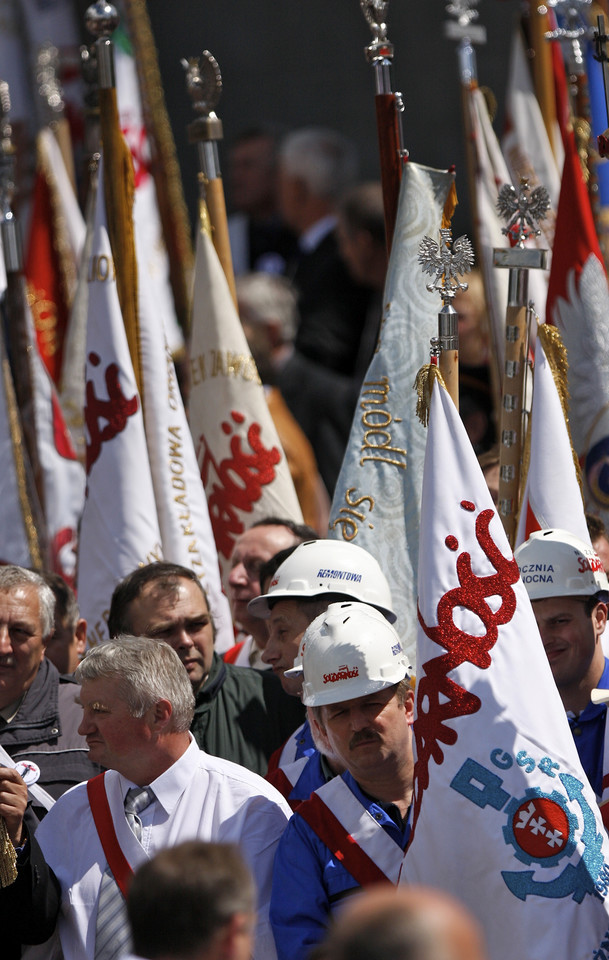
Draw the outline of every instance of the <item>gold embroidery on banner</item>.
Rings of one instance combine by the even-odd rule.
[[[168,439],[169,447],[169,464],[171,476],[171,485],[173,489],[173,500],[179,506],[178,519],[182,536],[189,538],[187,549],[191,567],[200,579],[204,579],[204,566],[192,522],[192,518],[187,498],[187,486],[184,477],[184,466],[182,458],[183,444],[179,426],[168,426],[169,435]]]
[[[95,621],[95,624],[88,623],[87,628],[87,648],[89,649],[106,641],[108,637],[107,623],[109,615],[109,609],[105,609],[102,614],[102,620]],[[141,567],[143,564],[139,564]]]
[[[54,356],[58,350],[58,339],[57,335],[58,321],[58,313],[55,303],[51,300],[44,298],[44,291],[27,284],[27,300],[31,310],[34,323],[40,342],[48,356]]]
[[[398,467],[406,470],[407,450],[392,445],[392,437],[389,428],[392,424],[401,422],[401,418],[394,417],[388,409],[379,409],[387,405],[390,389],[390,385],[388,376],[384,376],[378,381],[368,381],[364,383],[363,390],[359,406],[364,411],[361,420],[364,431],[361,449],[360,465],[367,461],[373,461],[387,463]],[[397,456],[388,456],[384,454],[394,454]]]
[[[335,530],[340,526],[343,539],[350,542],[357,536],[359,529],[357,521],[363,522],[367,519],[367,514],[360,510],[353,509],[368,503],[368,516],[372,513],[375,505],[374,497],[368,495],[364,495],[353,500],[352,495],[356,492],[356,487],[351,487],[346,490],[345,497],[346,507],[342,507],[338,510],[339,515],[334,521],[330,523],[329,528]],[[373,524],[369,523],[369,529],[374,529]]]

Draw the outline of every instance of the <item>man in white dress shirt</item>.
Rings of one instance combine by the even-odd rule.
[[[278,792],[256,775],[242,767],[201,752],[188,732],[195,704],[190,681],[176,653],[166,644],[144,638],[122,637],[93,649],[77,669],[83,718],[79,731],[86,737],[91,758],[107,768],[106,774],[75,787],[53,807],[33,837],[26,840],[12,810],[0,803],[0,814],[7,815],[8,832],[19,852],[19,876],[10,895],[0,890],[0,919],[9,917],[9,904],[14,905],[13,920],[18,924],[20,912],[28,916],[28,894],[36,903],[35,888],[42,883],[61,891],[54,905],[45,901],[50,925],[58,911],[58,929],[65,960],[97,960],[96,932],[102,880],[109,865],[120,889],[127,889],[132,871],[161,849],[192,838],[237,844],[253,875],[258,894],[255,957],[266,960],[276,955],[268,923],[268,911],[274,851],[291,812]],[[145,787],[152,791],[151,801],[135,817],[137,828],[127,821],[125,802],[129,790]],[[27,943],[27,923],[20,934]]]

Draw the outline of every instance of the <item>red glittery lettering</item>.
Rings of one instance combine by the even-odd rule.
[[[254,505],[261,497],[263,487],[271,483],[276,477],[275,467],[282,457],[277,447],[265,448],[261,440],[261,429],[259,424],[253,423],[249,426],[245,439],[239,433],[231,438],[230,445],[230,456],[218,463],[209,449],[204,435],[200,436],[199,459],[201,466],[201,476],[207,495],[209,513],[217,549],[227,560],[231,555],[235,540],[244,530],[245,526],[237,511],[251,513]],[[236,411],[231,411],[231,419],[238,425],[245,421],[244,415]],[[243,449],[242,438],[248,441],[251,453]],[[230,424],[222,424],[225,433],[230,433]]]
[[[119,369],[116,363],[112,363],[107,366],[104,376],[108,396],[107,400],[96,397],[95,386],[92,379],[86,380],[85,421],[89,437],[86,448],[86,470],[87,476],[100,454],[103,443],[108,442],[125,429],[128,418],[136,413],[139,405],[137,393],[128,399],[124,396],[119,380]],[[100,356],[92,351],[89,355],[89,362],[96,367],[100,362]],[[100,429],[99,423],[100,417],[107,421],[106,426]]]
[[[475,510],[475,505],[473,502],[464,500],[460,504],[463,509],[472,512],[476,511]]]
[[[445,539],[445,545],[452,551],[456,551],[459,545],[457,538],[452,535],[448,535]]]
[[[448,720],[477,712],[481,704],[479,698],[458,685],[447,674],[466,661],[481,669],[487,669],[491,663],[490,651],[497,641],[499,625],[504,625],[512,619],[516,608],[516,599],[512,586],[520,578],[516,560],[504,558],[489,533],[490,521],[496,515],[492,509],[485,509],[476,518],[475,530],[478,543],[497,572],[488,576],[478,576],[472,571],[470,554],[464,551],[457,557],[456,566],[459,586],[448,591],[440,598],[437,608],[437,627],[426,625],[419,609],[418,618],[424,633],[447,652],[423,664],[417,683],[417,719],[414,725],[417,756],[415,772],[413,825],[417,819],[423,793],[429,782],[429,763],[432,758],[438,764],[443,763],[444,753],[440,744],[453,745],[457,739],[457,732],[445,724]],[[470,610],[479,618],[485,629],[484,635],[478,636],[463,632],[454,622],[454,611],[458,608]],[[494,611],[485,600],[490,597],[498,597],[502,602]],[[449,534],[445,541],[454,540]]]

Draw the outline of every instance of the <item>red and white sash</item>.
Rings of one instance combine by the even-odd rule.
[[[276,788],[294,809],[294,805],[290,801],[289,797],[310,758],[309,756],[304,756],[282,767],[277,767],[274,771],[267,773],[266,780]],[[302,801],[296,801],[297,804]]]
[[[296,756],[299,742],[302,737],[302,733],[306,725],[306,722],[294,732],[286,741],[283,746],[274,751],[270,758],[267,773],[267,778],[278,770],[283,769],[297,760]]]
[[[603,749],[603,768],[602,791],[600,799],[598,801],[600,811],[604,826],[609,833],[609,716],[607,716],[605,722],[605,729]]]
[[[362,887],[379,882],[397,883],[405,852],[383,828],[352,792],[342,777],[335,777],[312,793],[311,797],[297,808],[297,815],[301,816],[351,875]]]
[[[149,858],[124,817],[124,807],[121,802],[120,816],[117,820],[113,814],[107,790],[110,784],[106,779],[106,773],[102,773],[87,782],[87,794],[95,826],[108,864],[120,890],[125,898],[136,867]],[[112,786],[116,792],[118,781]]]

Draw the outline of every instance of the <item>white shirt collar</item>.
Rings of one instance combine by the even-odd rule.
[[[192,778],[193,763],[197,758],[200,751],[198,745],[190,733],[190,743],[187,749],[177,761],[147,786],[151,787],[158,801],[168,815],[172,813],[184,791]],[[136,785],[120,774],[119,775],[121,794],[124,798],[130,788]]]

